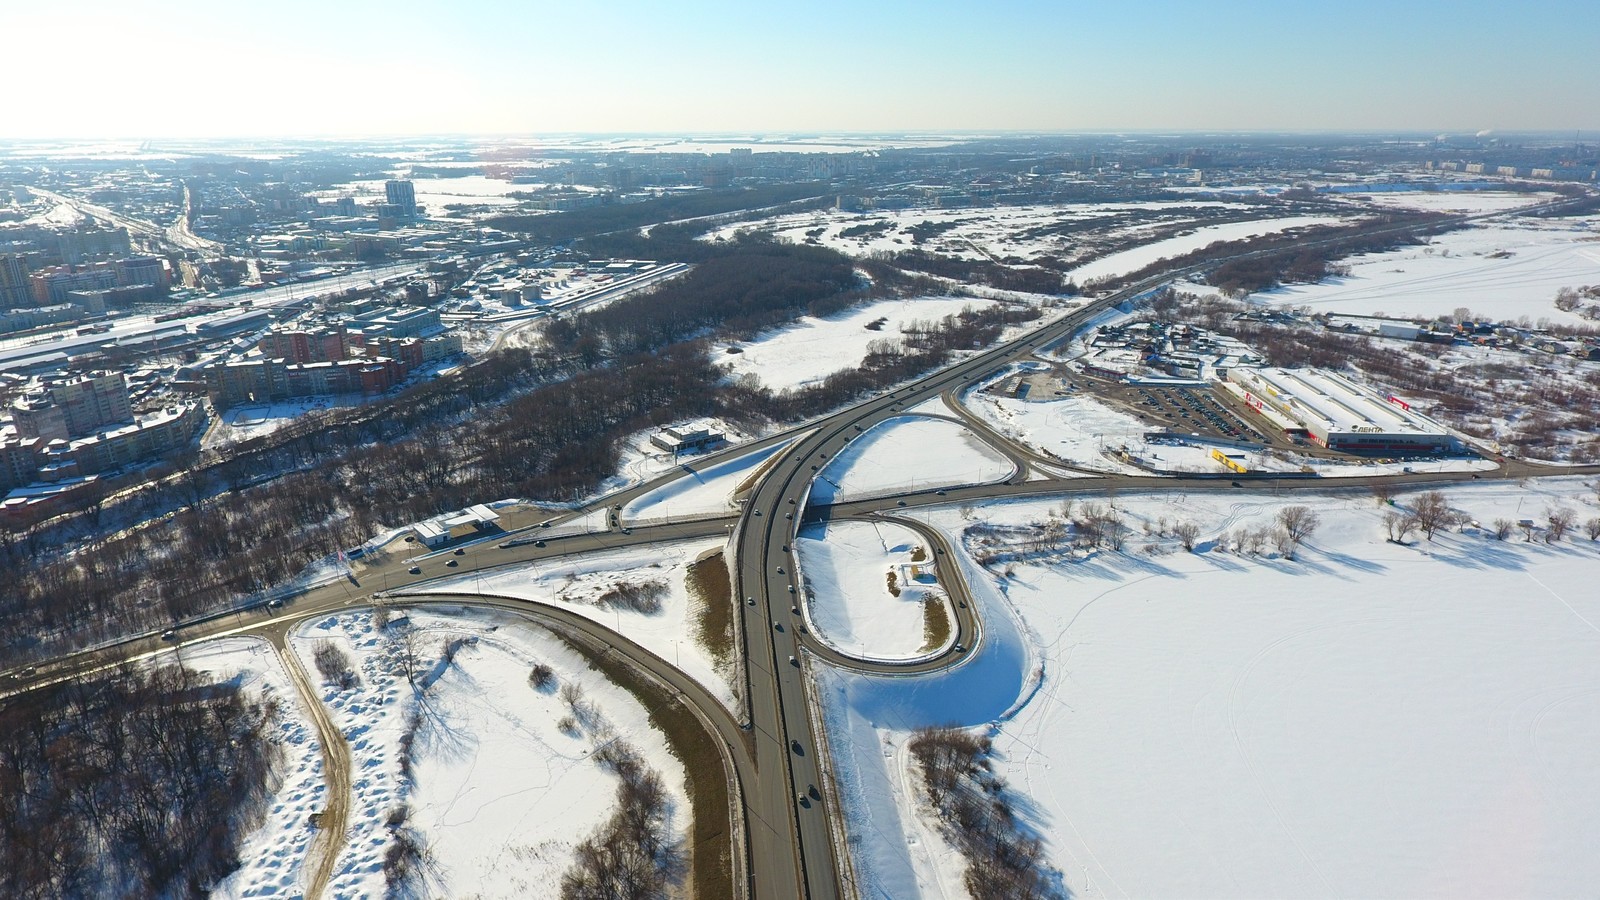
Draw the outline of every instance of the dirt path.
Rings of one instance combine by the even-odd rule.
[[[272,645],[300,695],[304,707],[319,734],[327,801],[318,818],[319,831],[310,848],[304,868],[307,898],[321,898],[331,878],[336,861],[345,841],[348,822],[352,762],[349,748],[341,732],[333,722],[297,656],[287,648],[287,635],[275,629],[271,635]]]

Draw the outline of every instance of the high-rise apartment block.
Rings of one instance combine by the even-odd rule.
[[[414,185],[411,181],[401,180],[390,180],[385,183],[386,200],[394,215],[400,218],[414,218],[417,213]]]
[[[67,440],[87,435],[106,425],[130,422],[134,419],[126,380],[121,373],[104,373],[82,378],[48,384],[13,403],[12,414],[18,434],[27,437],[36,437],[48,440]]]

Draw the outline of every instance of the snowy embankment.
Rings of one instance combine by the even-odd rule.
[[[273,648],[261,639],[238,637],[208,641],[182,648],[183,665],[221,680],[236,679],[245,692],[277,710],[275,738],[285,751],[283,772],[264,821],[239,845],[240,867],[212,890],[212,898],[290,898],[304,896],[307,854],[317,831],[307,826],[308,818],[326,804],[326,789],[323,777],[320,743],[295,690]]]
[[[1340,261],[1349,268],[1349,275],[1307,285],[1291,285],[1253,295],[1252,301],[1287,307],[1308,307],[1316,313],[1341,313],[1427,319],[1452,315],[1460,308],[1495,321],[1514,321],[1524,316],[1565,325],[1593,325],[1574,312],[1562,312],[1553,305],[1559,289],[1600,283],[1600,219],[1592,218],[1537,220],[1519,219],[1454,231],[1432,237],[1426,245],[1404,247],[1384,253],[1369,254]]]
[[[664,660],[671,661],[734,711],[738,709],[731,686],[734,675],[731,659],[719,659],[695,638],[699,624],[699,604],[691,599],[686,581],[688,567],[700,557],[725,545],[724,539],[657,544],[502,568],[429,582],[426,592],[502,595],[563,607],[606,627],[614,629]],[[640,604],[616,595],[616,590],[642,591],[649,596]]]
[[[936,297],[872,302],[825,318],[802,316],[790,324],[764,333],[751,342],[733,344],[740,352],[716,352],[714,360],[727,367],[732,377],[755,376],[764,386],[776,391],[801,388],[820,382],[841,369],[856,369],[867,356],[872,343],[884,341],[900,344],[903,330],[914,323],[930,324],[968,309],[986,309],[997,301],[972,298]]]
[[[399,610],[382,626],[366,611],[313,620],[294,637],[295,646],[351,748],[353,794],[349,826],[329,890],[333,896],[382,896],[386,890],[385,859],[408,846],[424,848],[423,893],[440,896],[518,897],[550,893],[571,864],[576,845],[599,829],[612,811],[617,778],[593,756],[597,746],[616,740],[632,745],[662,777],[671,798],[670,842],[681,842],[688,822],[684,772],[636,699],[589,667],[583,657],[551,634],[509,615],[481,612],[445,614]],[[335,646],[354,674],[352,685],[342,688],[322,681],[314,659],[318,646]],[[535,664],[549,666],[552,680],[542,689],[529,682]]]
[[[900,661],[943,649],[949,642],[948,626],[942,636],[929,635],[927,604],[939,604],[944,623],[949,623],[946,595],[940,590],[931,548],[913,530],[887,522],[839,521],[803,528],[794,544],[807,588],[807,617],[818,637],[836,650],[859,658]]]
[[[684,467],[689,470],[684,476],[639,496],[625,505],[621,512],[621,518],[630,523],[663,521],[674,518],[727,515],[734,511],[733,496],[741,483],[766,461],[786,447],[788,443],[781,443],[704,467],[685,462]]]
[[[947,723],[986,727],[995,737],[995,770],[1008,781],[1024,823],[1045,840],[1045,852],[1074,895],[1175,896],[1577,896],[1599,877],[1600,784],[1589,752],[1600,736],[1600,619],[1600,548],[1579,534],[1555,544],[1506,539],[1470,525],[1401,546],[1385,541],[1381,508],[1365,493],[1287,496],[1174,492],[1118,498],[1117,508],[1134,533],[1124,553],[1064,554],[1010,563],[1006,575],[968,567],[987,630],[984,647],[959,669],[928,678],[882,679],[836,672],[819,675],[852,832],[863,835],[856,861],[867,894],[960,897],[960,869],[927,817],[903,749],[911,728]],[[1580,522],[1600,514],[1593,489],[1573,478],[1519,485],[1487,482],[1444,489],[1451,505],[1478,523],[1545,517],[1547,508],[1570,507]],[[1293,560],[1240,553],[1241,539],[1296,502],[1310,505],[1323,521]],[[1021,501],[982,507],[979,518],[1000,527],[1044,522],[1053,503]],[[1184,553],[1164,531],[1182,520],[1200,525],[1199,553]],[[972,523],[953,510],[935,510],[925,518],[954,535]],[[1225,532],[1231,552],[1216,549]]]
[[[819,505],[893,494],[898,492],[1003,481],[1015,474],[1015,465],[962,425],[944,419],[901,416],[885,420],[855,439],[821,470],[811,489],[810,502]]]

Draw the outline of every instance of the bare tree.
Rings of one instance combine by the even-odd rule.
[[[1497,540],[1504,541],[1509,535],[1515,527],[1516,523],[1509,519],[1503,518],[1497,518],[1494,522],[1494,534]]]
[[[1449,507],[1444,495],[1436,490],[1420,494],[1413,505],[1413,514],[1420,528],[1430,542],[1435,532],[1454,523],[1456,517]]]
[[[1547,509],[1547,518],[1549,525],[1546,541],[1552,543],[1561,541],[1566,533],[1572,528],[1576,520],[1576,513],[1569,507],[1561,506]]]
[[[1185,552],[1193,552],[1200,531],[1199,526],[1193,522],[1184,521],[1174,524],[1172,529],[1173,533],[1180,541]]]
[[[1388,535],[1388,540],[1393,543],[1404,544],[1408,535],[1418,527],[1418,520],[1413,516],[1391,511],[1386,513],[1383,519]]]
[[[1389,482],[1379,482],[1372,485],[1370,489],[1373,496],[1378,506],[1388,505],[1391,501],[1394,495],[1394,488]]]
[[[1320,517],[1308,507],[1301,505],[1282,508],[1278,513],[1277,521],[1296,545],[1302,542],[1312,534],[1320,524]]]
[[[1593,517],[1586,521],[1584,525],[1584,531],[1588,538],[1592,541],[1600,540],[1600,517]]]

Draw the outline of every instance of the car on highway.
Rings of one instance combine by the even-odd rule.
[[[462,548],[456,548],[453,552],[454,555],[459,556],[464,555],[466,549]]]
[[[172,641],[176,640],[176,632],[172,628],[161,632],[161,639],[167,641]]]
[[[458,561],[454,559],[449,559],[446,564],[447,567],[458,567]]]
[[[796,655],[789,655],[788,660],[790,665],[797,666],[799,665]]]
[[[413,566],[408,569],[408,573],[413,575],[417,575],[421,574],[421,570],[419,566]]]
[[[540,548],[546,547],[547,545],[543,539],[534,541],[534,546]]]

